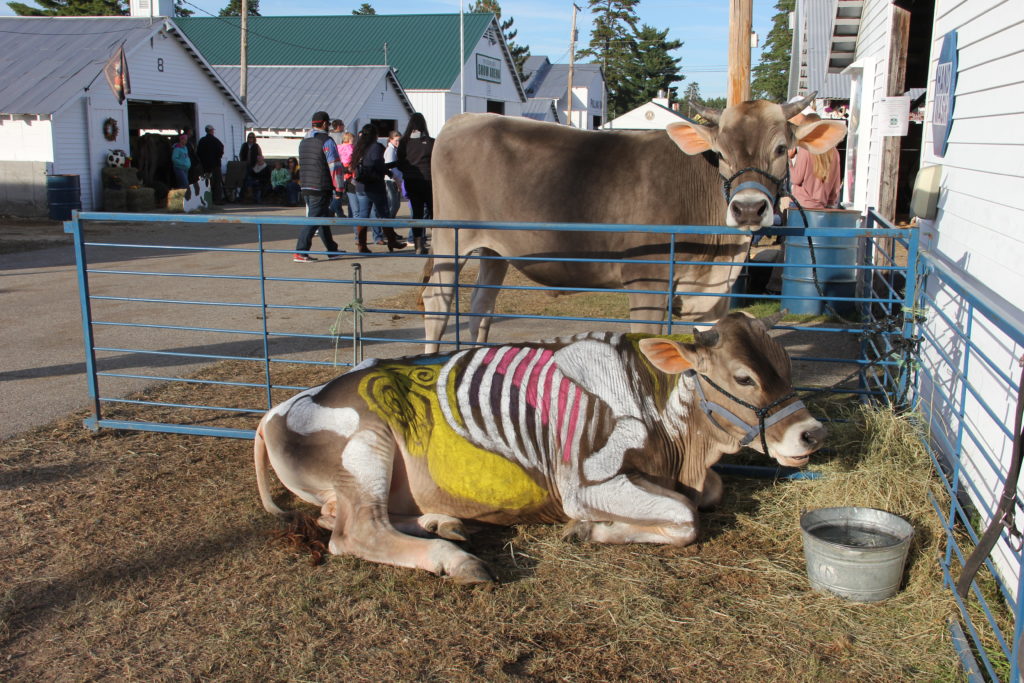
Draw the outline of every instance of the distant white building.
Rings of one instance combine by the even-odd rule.
[[[635,130],[664,129],[671,123],[686,120],[683,116],[669,106],[668,98],[656,98],[610,121],[601,127],[602,129]]]
[[[111,150],[120,149],[131,154],[131,139],[141,130],[177,130],[213,125],[224,142],[240,135],[254,117],[170,20],[157,17],[0,17],[0,29],[3,33],[4,69],[0,71],[0,214],[37,215],[46,213],[46,174],[79,175],[82,209],[101,210],[101,171]],[[104,65],[123,45],[132,90],[120,104],[103,74]]]
[[[593,130],[601,127],[604,121],[605,87],[603,72],[598,64],[574,64],[572,68],[572,91],[570,100],[569,86],[570,66],[566,64],[552,64],[546,56],[531,56],[526,61],[523,69],[526,80],[524,85],[527,96],[533,107],[543,107],[545,102],[552,103],[560,121],[581,129]]]

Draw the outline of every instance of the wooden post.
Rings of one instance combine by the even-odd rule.
[[[751,62],[750,36],[752,28],[752,0],[730,0],[730,17],[729,42],[727,106],[731,106],[750,99],[750,84]]]
[[[910,26],[910,11],[893,6],[886,88],[886,96],[899,96],[904,94],[907,54]],[[878,213],[890,221],[894,220],[895,213],[901,141],[899,136],[885,136],[883,140]]]
[[[248,0],[241,0],[240,9],[241,13],[240,24],[241,35],[240,36],[240,70],[239,97],[243,104],[247,106],[247,73],[248,33],[247,29],[248,13]]]

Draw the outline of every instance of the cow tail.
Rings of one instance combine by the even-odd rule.
[[[254,440],[254,456],[257,485],[262,504],[266,511],[276,516],[285,518],[291,515],[278,507],[273,500],[269,489],[268,476],[269,453],[263,436],[263,432],[266,416],[263,417],[257,428]]]

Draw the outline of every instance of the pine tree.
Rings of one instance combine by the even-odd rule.
[[[682,108],[684,115],[689,118],[693,118],[694,112],[692,105],[695,103],[700,104],[702,101],[699,84],[695,81],[691,81],[687,86],[682,97]]]
[[[588,0],[590,10],[594,16],[589,47],[579,51],[576,55],[577,59],[592,57],[602,68],[604,75],[608,100],[608,119],[613,118],[630,109],[623,104],[631,99],[627,91],[629,87],[627,80],[629,69],[633,56],[631,49],[638,19],[635,9],[640,0]]]
[[[229,4],[219,11],[220,17],[231,16],[241,16],[241,0],[229,0]],[[261,16],[259,12],[259,0],[248,0],[248,16]]]
[[[175,0],[174,5],[174,17],[188,17],[193,15],[194,11],[186,7],[182,1],[183,0]]]
[[[502,22],[502,12],[498,0],[476,0],[469,8],[469,13],[493,13],[500,23],[500,27],[517,72],[521,80],[525,80],[523,73],[523,66],[530,55],[529,46],[516,44],[514,40],[518,33],[517,29],[513,29],[514,19],[510,17]]]
[[[376,10],[372,7],[370,3],[363,2],[358,9],[352,11],[352,15],[360,16],[365,15],[376,15]]]
[[[674,98],[676,88],[672,87],[672,83],[680,81],[684,78],[679,72],[679,58],[672,57],[671,52],[683,46],[681,41],[667,39],[668,29],[661,31],[644,23],[634,34],[629,48],[632,58],[625,71],[625,87],[621,88],[617,104],[621,111],[628,111],[656,97],[662,90],[670,100]]]
[[[38,7],[31,6],[20,2],[7,2],[8,6],[19,16],[122,16],[127,14],[127,10],[120,0],[33,0]]]
[[[794,10],[795,0],[778,0],[774,8],[778,10],[773,19],[773,26],[766,39],[759,64],[752,69],[754,77],[751,83],[751,94],[756,99],[764,99],[776,102],[783,102],[787,100],[792,41],[792,33],[789,29],[789,13]]]

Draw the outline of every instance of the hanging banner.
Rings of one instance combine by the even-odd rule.
[[[932,133],[934,154],[939,157],[944,157],[952,124],[958,64],[957,51],[957,32],[953,31],[944,36],[935,75],[933,86]]]
[[[104,75],[119,104],[123,103],[127,94],[131,93],[128,69],[125,54],[122,45],[108,61],[104,67]]]

